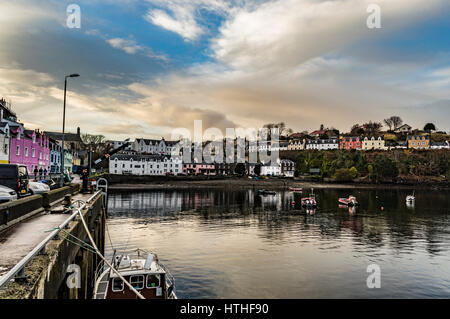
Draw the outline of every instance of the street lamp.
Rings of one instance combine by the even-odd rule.
[[[62,187],[64,183],[64,149],[65,129],[65,119],[66,101],[67,81],[68,77],[73,78],[78,77],[81,75],[75,73],[73,74],[67,75],[65,76],[64,89],[64,98],[63,115],[63,119],[62,138],[62,143],[61,162],[61,171],[60,186]]]

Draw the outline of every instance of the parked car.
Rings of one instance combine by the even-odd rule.
[[[50,187],[46,184],[41,182],[31,182],[30,180],[28,187],[29,185],[29,190],[31,194],[35,195],[37,194],[41,194],[50,191]]]
[[[29,177],[27,167],[28,166],[16,164],[0,164],[0,185],[6,186],[6,187],[10,188],[16,192],[19,197],[28,195],[28,179]]]
[[[3,203],[18,199],[17,198],[17,193],[12,189],[5,186],[1,186],[0,184],[0,203]]]

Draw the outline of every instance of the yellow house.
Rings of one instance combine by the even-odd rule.
[[[306,141],[305,139],[301,140],[293,139],[294,140],[290,140],[288,145],[287,148],[289,150],[295,151],[298,150],[303,150],[305,149]]]
[[[380,137],[376,137],[372,136],[373,137],[364,137],[364,138],[362,142],[362,150],[386,150],[385,142],[384,138]]]
[[[427,134],[427,136],[417,136],[409,135],[407,138],[408,144],[408,148],[415,149],[429,149],[430,147],[430,138]]]

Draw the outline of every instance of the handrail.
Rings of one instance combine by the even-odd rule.
[[[43,251],[48,242],[54,238],[60,231],[60,230],[64,228],[78,215],[78,211],[83,209],[97,196],[102,193],[99,191],[92,196],[80,207],[68,218],[56,229],[54,230],[42,241],[29,253],[21,260],[6,274],[0,278],[0,289],[5,285],[19,273],[24,269],[31,260],[31,259],[37,255],[42,251]]]

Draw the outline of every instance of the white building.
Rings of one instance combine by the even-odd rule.
[[[10,135],[9,126],[8,122],[0,122],[0,164],[8,164],[9,162],[10,138]]]
[[[334,139],[328,139],[308,140],[306,143],[306,149],[309,150],[330,150],[339,149],[339,143],[337,137],[336,139],[332,138]]]
[[[430,148],[433,149],[450,149],[450,145],[448,141],[444,141],[442,142],[437,142],[431,143],[431,144]]]
[[[120,147],[127,142],[123,141],[109,141],[114,149],[116,149]],[[129,151],[133,150],[133,142],[129,142],[129,145],[122,150]]]
[[[381,136],[377,137],[371,136],[373,137],[366,137],[368,136],[364,137],[362,144],[362,150],[386,150],[387,148],[385,145],[385,140]]]
[[[281,162],[281,175],[285,176],[286,177],[294,177],[295,169],[295,162],[292,161],[287,159],[282,159]]]
[[[281,168],[280,159],[279,159],[274,163],[271,162],[266,164],[262,163],[261,168],[260,176],[280,176],[281,174]]]
[[[133,150],[140,153],[150,154],[165,155],[171,155],[175,147],[178,143],[178,141],[167,141],[166,142],[164,138],[160,140],[144,139],[136,139],[133,144]]]
[[[407,124],[404,124],[400,126],[394,130],[395,133],[410,134],[412,129],[412,127],[411,126]]]
[[[121,154],[120,154],[116,154],[110,157],[109,166],[109,171],[111,174],[126,175],[140,175],[163,176],[170,174],[177,175],[182,173],[182,163],[181,158],[172,157],[168,156],[152,155]]]

